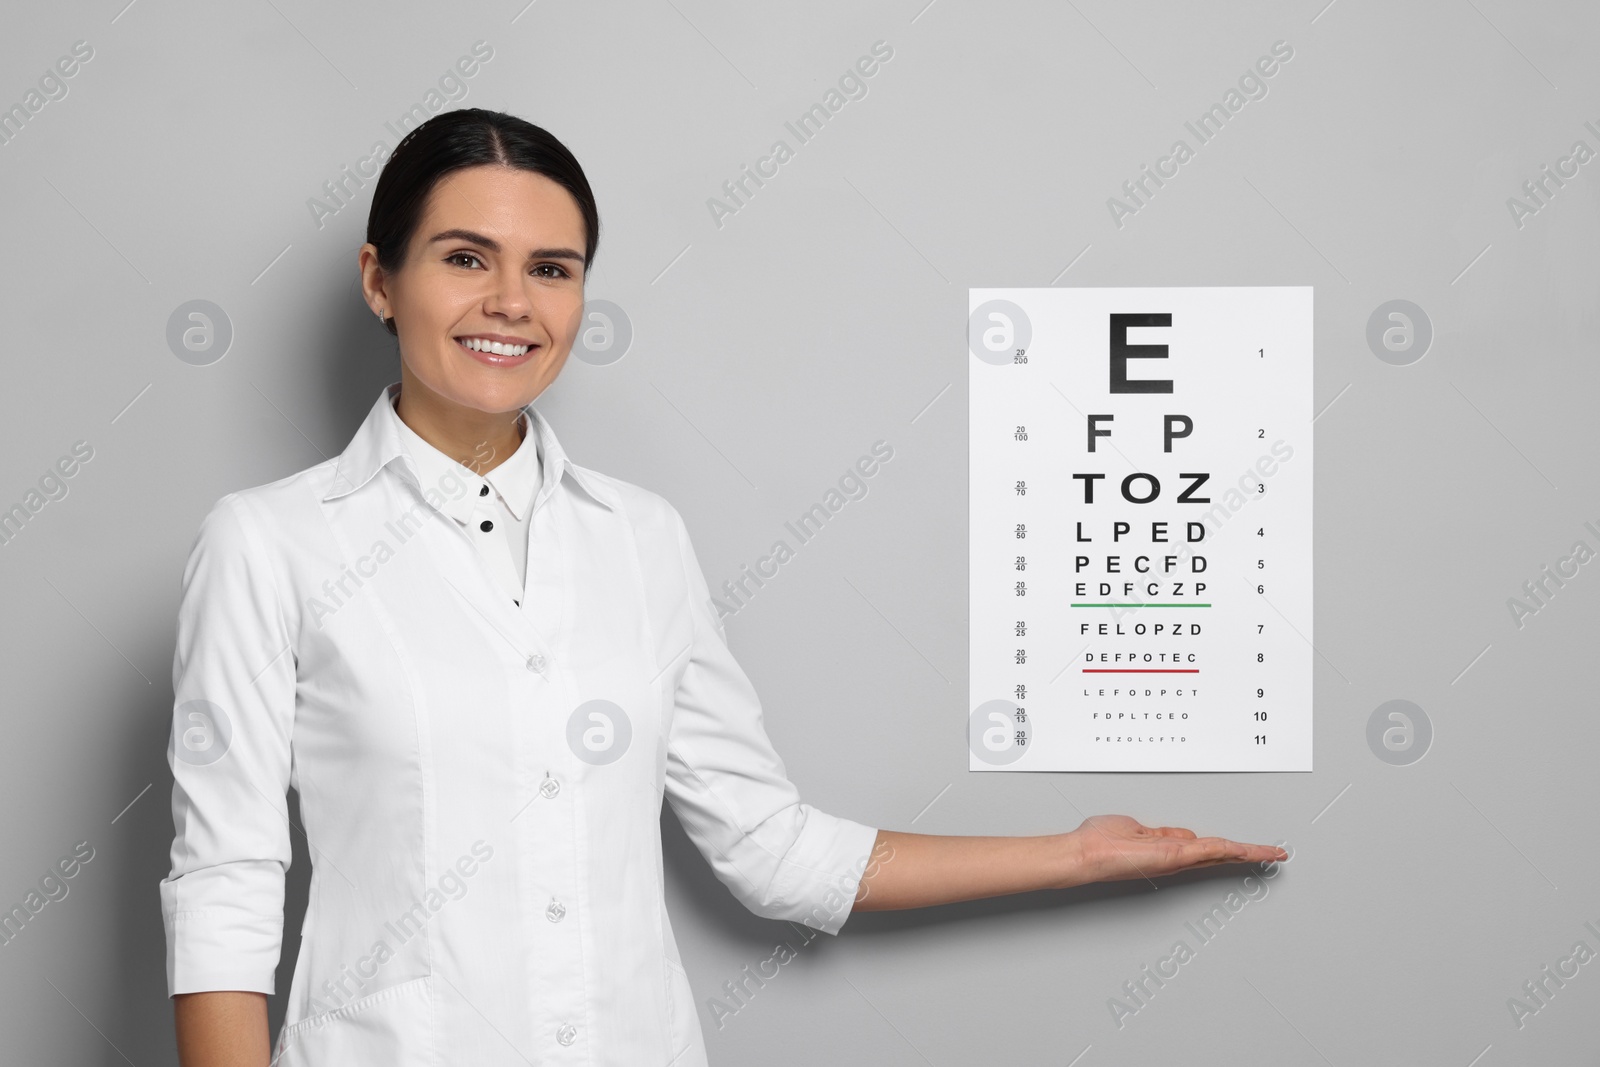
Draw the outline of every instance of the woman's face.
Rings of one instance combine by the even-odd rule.
[[[518,410],[539,396],[561,371],[580,323],[583,303],[585,226],[575,199],[565,188],[545,176],[520,169],[489,165],[454,171],[439,181],[430,194],[400,270],[383,278],[383,291],[375,301],[395,319],[403,364],[414,378],[445,401],[494,414]],[[526,347],[505,352],[475,351],[468,343],[486,349],[489,341]]]

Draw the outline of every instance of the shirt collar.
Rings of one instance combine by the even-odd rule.
[[[613,511],[621,504],[611,487],[594,473],[571,462],[546,419],[531,402],[522,409],[529,426],[523,444],[510,459],[481,477],[428,446],[447,467],[432,467],[434,481],[428,481],[426,450],[421,464],[407,443],[406,434],[411,433],[392,407],[402,385],[397,382],[386,386],[336,463],[330,487],[322,499],[328,502],[361,488],[381,470],[394,462],[398,473],[420,491],[437,486],[438,476],[451,466],[474,491],[485,479],[504,495],[515,515],[526,498],[519,487],[539,484],[535,505],[549,496],[564,477],[568,477],[591,498]],[[455,502],[436,492],[437,506],[456,518],[470,513],[472,497],[466,492]],[[520,465],[502,476],[501,469],[515,463]],[[540,463],[548,476],[539,481]],[[466,504],[465,511],[457,511],[456,504]]]
[[[477,461],[470,467],[453,459],[423,438],[396,416],[399,431],[409,454],[416,462],[423,485],[438,489],[441,493],[440,509],[464,525],[470,518],[480,496],[487,496],[486,487],[492,487],[518,522],[525,518],[541,481],[537,434],[526,434],[526,416],[518,416],[524,437],[512,454],[486,473],[477,473],[482,463]]]

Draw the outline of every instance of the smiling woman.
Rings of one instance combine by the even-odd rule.
[[[804,803],[765,733],[760,699],[730,650],[683,517],[660,494],[574,463],[534,402],[559,375],[576,337],[600,226],[593,196],[577,160],[550,133],[508,114],[470,109],[436,115],[402,139],[378,181],[358,265],[366,301],[398,342],[400,380],[384,388],[343,454],[285,478],[224,495],[205,516],[186,562],[174,660],[173,864],[160,889],[182,1067],[269,1063],[266,1008],[282,943],[284,876],[292,855],[285,792],[296,787],[312,866],[310,897],[274,1062],[279,1067],[397,1067],[568,1062],[706,1067],[705,1042],[666,906],[659,818],[664,797],[722,884],[749,911],[836,935],[850,915],[1281,857],[1280,850],[1102,815],[1067,833],[1025,837],[955,837],[889,832]],[[196,761],[175,743],[198,700],[229,725],[228,745]],[[439,874],[479,845],[495,862],[476,867],[471,892],[444,906]],[[310,607],[349,573],[360,577],[335,613]]]
[[[542,392],[562,370],[582,315],[586,266],[594,258],[599,236],[598,212],[584,174],[574,158],[548,134],[519,137],[492,124],[477,127],[478,152],[467,148],[475,129],[457,122],[457,131],[434,130],[432,120],[403,140],[376,187],[367,242],[358,253],[365,296],[388,330],[402,341],[401,388],[397,411],[407,425],[454,457],[468,455],[481,440],[513,452],[521,409]],[[424,203],[415,200],[422,171],[430,161],[464,151],[473,162],[436,175]],[[434,135],[427,151],[407,144],[426,130]],[[540,170],[512,165],[514,154],[541,166]]]

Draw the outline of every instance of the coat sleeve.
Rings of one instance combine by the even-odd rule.
[[[291,773],[290,743],[295,699],[296,663],[269,560],[250,520],[249,503],[232,492],[218,500],[204,518],[185,565],[173,668],[174,714],[167,756],[173,774],[171,870],[159,887],[166,936],[168,995],[217,989],[272,993],[282,940],[285,873],[291,861],[286,795]]]
[[[876,828],[826,813],[802,801],[764,729],[760,701],[750,681],[732,655],[682,517],[673,508],[672,515],[693,621],[691,656],[679,683],[667,748],[666,793],[686,832],[722,882],[748,910],[765,917],[798,921],[828,934],[837,934],[848,917],[876,840]]]

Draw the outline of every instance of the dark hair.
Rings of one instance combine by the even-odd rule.
[[[565,187],[576,200],[586,228],[585,272],[594,258],[599,240],[599,220],[596,202],[583,170],[574,155],[547,130],[507,113],[473,108],[442,112],[412,129],[402,138],[386,162],[375,187],[367,225],[366,240],[377,247],[377,263],[386,272],[395,272],[403,265],[410,240],[420,222],[423,206],[437,183],[452,171],[479,165],[502,165],[538,173]],[[383,323],[389,333],[398,336],[392,314]]]

